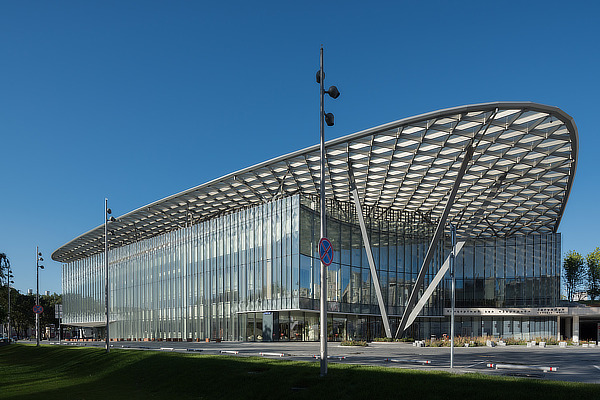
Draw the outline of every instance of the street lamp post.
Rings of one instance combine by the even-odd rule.
[[[12,340],[11,319],[11,284],[15,282],[13,280],[12,282],[13,274],[12,276],[12,271],[9,266],[7,274],[8,303],[8,312],[7,316],[8,322],[8,338],[9,344]]]
[[[104,254],[105,262],[105,300],[106,322],[106,338],[105,342],[106,352],[110,352],[110,346],[109,323],[109,272],[108,249],[108,222],[113,222],[117,219],[111,216],[109,216],[112,212],[110,208],[108,208],[108,200],[109,199],[105,198],[105,250]]]
[[[43,261],[42,254],[39,250],[39,247],[36,246],[36,306],[40,306],[39,299],[39,270],[45,267],[39,263]],[[40,342],[40,315],[36,311],[36,346],[39,346]]]
[[[324,95],[326,93],[335,100],[340,94],[338,90],[335,86],[331,86],[327,91],[324,88],[323,47],[321,45],[320,54],[320,69],[317,73],[316,80],[320,85],[320,235],[321,239],[326,238],[326,217],[325,194],[325,157],[324,134],[324,122],[329,126],[334,126],[334,114],[324,112]],[[327,267],[321,260],[320,277],[321,288],[320,295],[320,376],[327,376]]]
[[[450,224],[451,230],[451,247],[452,245],[450,263],[451,287],[451,332],[450,345],[451,349],[450,356],[450,368],[454,368],[454,349],[455,327],[455,294],[456,290],[455,267],[455,261],[456,253],[455,255],[456,239],[456,227],[452,224]]]

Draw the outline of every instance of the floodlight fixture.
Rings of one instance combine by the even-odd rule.
[[[326,122],[327,126],[333,126],[334,124],[334,115],[331,113],[326,113],[324,117]]]
[[[324,81],[324,79],[325,75],[323,71],[319,70],[316,74],[316,82],[320,84],[322,80]],[[321,79],[322,76],[323,79]]]
[[[340,93],[336,86],[331,86],[326,92],[331,98],[336,99],[339,97]]]

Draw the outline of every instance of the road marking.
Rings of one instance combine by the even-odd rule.
[[[486,361],[481,361],[483,362],[478,362],[474,364],[463,367],[464,368],[470,368],[483,364],[488,362]]]

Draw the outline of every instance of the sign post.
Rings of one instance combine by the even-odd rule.
[[[327,268],[331,263],[333,259],[333,248],[331,242],[325,237],[324,226],[324,206],[321,207],[321,238],[319,242],[318,249],[321,262],[321,283],[320,314],[320,345],[321,349],[320,354],[321,359],[320,364],[321,369],[320,376],[327,376]],[[322,199],[320,204],[324,204]]]

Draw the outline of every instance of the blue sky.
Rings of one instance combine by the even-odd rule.
[[[343,95],[327,104],[327,111],[335,113],[336,125],[326,130],[327,140],[405,117],[454,106],[491,101],[532,101],[560,107],[574,118],[579,130],[580,156],[574,185],[560,230],[563,234],[563,252],[573,249],[585,254],[600,245],[598,132],[597,127],[599,80],[600,6],[595,2],[348,2],[308,1],[298,2],[102,1],[45,1],[7,2],[0,3],[0,178],[0,251],[8,254],[13,265],[16,289],[35,288],[35,246],[39,246],[44,255],[46,269],[41,272],[40,289],[61,292],[60,264],[50,261],[50,254],[64,243],[102,223],[104,197],[117,216],[151,202],[253,164],[318,143],[318,86],[314,80],[321,43],[325,46],[326,85],[336,84]]]

